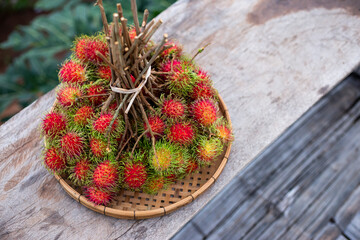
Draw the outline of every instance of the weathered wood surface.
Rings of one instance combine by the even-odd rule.
[[[114,238],[165,239],[172,235],[190,219],[212,198],[242,169],[297,119],[357,65],[360,58],[360,17],[351,8],[357,6],[357,1],[343,1],[324,6],[301,5],[297,10],[292,4],[289,9],[278,3],[271,4],[274,10],[271,14],[264,12],[268,17],[264,20],[258,12],[269,2],[265,1],[214,1],[208,0],[200,1],[180,0],[161,15],[164,23],[159,33],[166,32],[184,44],[186,51],[192,52],[210,42],[212,43],[197,59],[199,64],[211,74],[216,86],[229,109],[236,137],[229,161],[223,173],[213,187],[191,204],[168,216],[142,221],[119,220],[97,214],[81,206],[69,197],[41,165],[40,154],[42,150],[42,141],[37,130],[42,114],[49,109],[54,99],[54,93],[49,93],[0,127],[0,224],[0,237],[11,239],[72,238],[110,239]]]
[[[321,100],[291,127],[264,152],[251,163],[239,174],[176,235],[173,239],[189,239],[194,235],[200,238],[215,239],[339,239],[346,237],[350,239],[360,239],[360,159],[359,155],[360,145],[360,76],[352,74]]]

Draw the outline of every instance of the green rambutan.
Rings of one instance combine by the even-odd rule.
[[[209,99],[199,99],[192,103],[191,108],[192,113],[195,120],[202,125],[207,127],[214,123],[217,119],[217,108],[213,100]]]
[[[105,156],[107,149],[107,143],[104,141],[100,139],[96,138],[92,138],[90,141],[90,147],[91,151],[95,157],[97,157],[101,158]]]
[[[105,88],[103,86],[99,85],[91,85],[87,90],[87,97],[88,95],[90,100],[94,105],[98,105],[104,102],[107,98],[108,97],[104,94],[107,94],[107,92]]]
[[[89,187],[84,187],[84,192],[87,199],[94,203],[96,205],[104,205],[106,206],[112,199],[114,195],[114,193],[110,191],[102,189],[92,186],[87,186]]]
[[[197,156],[200,162],[204,163],[209,164],[217,157],[221,154],[223,150],[223,146],[220,140],[220,139],[214,137],[209,139],[205,137],[201,137],[196,148]]]
[[[101,115],[98,119],[96,119],[93,123],[93,129],[102,134],[105,134],[110,124],[113,117],[113,114],[109,113]],[[110,131],[111,132],[115,131],[119,123],[118,119],[115,119]]]
[[[146,181],[148,175],[146,170],[146,166],[141,162],[137,161],[129,161],[125,163],[124,167],[123,180],[127,188],[134,190],[137,190],[143,186]]]
[[[61,139],[61,149],[67,156],[72,157],[80,156],[83,151],[84,147],[84,139],[78,134],[74,132],[68,132],[68,133],[64,135]]]
[[[59,90],[57,97],[57,99],[62,106],[65,107],[71,106],[74,105],[78,98],[82,96],[81,90],[77,87],[69,86],[65,86]]]
[[[108,52],[108,48],[107,44],[105,40],[102,36],[88,37],[90,36],[83,36],[85,37],[78,38],[75,43],[74,51],[76,56],[81,62],[86,63],[91,63],[97,65],[101,64],[104,62],[101,58],[96,55],[96,51],[100,52],[102,55],[107,56]]]
[[[183,104],[180,100],[174,99],[163,100],[161,111],[166,117],[173,118],[181,118],[185,116],[185,112],[186,108],[184,102]]]
[[[84,106],[80,108],[76,111],[74,118],[74,122],[79,125],[86,125],[93,116],[94,114],[94,109],[92,107],[88,106]]]
[[[70,60],[71,61],[67,61],[61,68],[59,72],[59,77],[63,82],[77,84],[81,84],[86,81],[86,70],[82,65]]]
[[[108,66],[103,65],[98,67],[97,71],[99,78],[103,79],[109,82],[110,82],[110,81],[112,77],[111,70],[112,69]]]
[[[77,185],[82,185],[88,178],[90,170],[90,162],[86,159],[80,159],[80,160],[76,162],[74,167],[71,168],[71,172],[70,177]]]
[[[167,176],[171,174],[176,174],[179,172],[180,162],[182,159],[180,155],[182,150],[182,149],[175,145],[165,141],[158,141],[155,145],[155,153],[152,149],[149,159],[149,163],[156,173],[163,176]]]
[[[107,160],[97,165],[97,166],[94,171],[92,176],[93,182],[97,187],[102,188],[108,189],[116,186],[119,176],[119,174],[116,166],[109,161]]]
[[[187,66],[183,65],[181,69],[178,70],[180,71],[175,71],[174,74],[173,74],[168,77],[169,87],[169,88],[171,92],[176,94],[177,95],[186,97],[192,89],[194,84],[196,81],[197,75],[193,72],[189,66]]]
[[[44,161],[45,164],[47,168],[53,172],[58,172],[66,168],[66,160],[60,153],[59,149],[55,148],[56,147],[51,147],[45,152]]]
[[[174,143],[176,143],[182,145],[188,145],[192,143],[194,141],[195,137],[195,130],[193,126],[190,122],[177,122],[168,128],[167,135],[168,140]]]
[[[155,176],[153,177],[149,177],[144,186],[144,192],[148,193],[149,194],[153,195],[157,194],[160,190],[162,190],[166,182],[164,177],[162,176]]]
[[[149,116],[148,119],[150,127],[154,134],[155,133],[156,133],[155,136],[156,139],[159,139],[161,136],[158,135],[163,135],[165,130],[166,126],[163,120],[158,116],[154,115],[155,116]],[[145,122],[144,124],[144,129],[147,130],[148,128],[147,124]],[[149,131],[146,135],[149,138],[151,138],[151,135]]]
[[[187,163],[186,169],[185,170],[187,174],[189,174],[195,172],[198,168],[199,167],[197,162],[193,159],[190,159]]]
[[[216,123],[214,127],[216,136],[220,138],[223,143],[227,143],[233,141],[233,135],[230,127],[224,122],[221,122],[217,124]]]
[[[53,136],[58,135],[63,131],[66,129],[67,124],[66,120],[64,116],[58,113],[54,112],[49,112],[45,117],[42,122],[42,129],[45,135],[48,136]]]
[[[213,98],[215,95],[215,91],[211,84],[210,80],[203,80],[195,83],[193,88],[190,94],[191,98],[195,100],[201,98]]]

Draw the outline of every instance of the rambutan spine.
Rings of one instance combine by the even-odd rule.
[[[92,180],[93,178],[93,183],[99,188],[105,189],[109,189],[115,187],[119,178],[119,174],[116,165],[107,160],[99,164],[98,164],[93,173]]]
[[[201,163],[208,164],[210,164],[222,153],[223,149],[223,145],[219,139],[215,137],[213,137],[209,139],[204,136],[200,137],[200,138],[196,147],[196,151],[198,159]]]
[[[47,149],[44,156],[44,163],[47,168],[48,169],[52,172],[56,172],[57,173],[65,169],[66,167],[66,158],[61,154],[61,150],[55,147],[50,147],[52,148]]]
[[[196,133],[195,128],[191,122],[176,122],[167,129],[167,138],[170,142],[182,145],[187,145],[191,144],[194,140],[196,136]]]
[[[46,136],[50,136],[52,137],[58,135],[59,135],[64,131],[65,131],[67,124],[66,118],[62,115],[58,113],[54,112],[49,112],[45,117],[42,122],[42,128],[43,132]]]
[[[82,92],[81,92],[80,88],[73,86],[63,86],[59,91],[57,95],[57,99],[62,106],[64,107],[68,107],[74,105],[78,99],[82,96]]]
[[[86,80],[86,68],[82,66],[83,65],[77,63],[72,60],[65,62],[62,66],[59,72],[59,76],[60,80],[67,83],[76,84],[83,84]]]
[[[208,127],[212,125],[217,119],[217,107],[212,99],[206,98],[201,98],[192,103],[191,108],[192,113],[193,117],[197,122],[206,127]]]
[[[104,205],[104,206],[108,205],[113,198],[114,194],[114,192],[107,190],[101,189],[94,186],[87,186],[85,187],[84,188],[84,192],[87,199],[92,202],[96,205]]]
[[[60,142],[61,144],[61,149],[65,154],[66,156],[71,157],[75,157],[80,156],[84,149],[84,140],[78,133],[74,132],[68,132],[62,137]]]

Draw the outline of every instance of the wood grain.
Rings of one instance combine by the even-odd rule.
[[[40,119],[54,101],[54,92],[49,93],[11,119],[0,127],[0,213],[0,238],[15,239],[30,239],[53,238],[59,239],[80,238],[102,239],[106,238],[133,239],[167,239],[176,232],[228,183],[238,173],[282,133],[358,64],[360,57],[360,18],[343,8],[326,9],[321,7],[289,12],[271,19],[261,24],[255,24],[247,20],[248,14],[252,12],[259,1],[208,0],[200,1],[180,0],[160,15],[164,22],[158,34],[166,32],[183,44],[186,51],[192,54],[199,48],[210,42],[210,46],[196,58],[198,63],[211,74],[216,87],[227,105],[231,117],[236,138],[230,157],[224,171],[209,190],[187,206],[167,216],[146,220],[119,220],[90,211],[69,197],[61,188],[54,177],[49,175],[41,165],[42,142],[38,130]]]

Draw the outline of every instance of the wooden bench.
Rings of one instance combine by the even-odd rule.
[[[360,18],[354,10],[357,1],[329,1],[323,6],[284,6],[270,1],[212,1],[208,0],[200,1],[180,0],[160,15],[164,23],[159,33],[166,32],[184,45],[187,52],[193,53],[199,48],[210,42],[210,46],[197,58],[197,62],[212,75],[213,80],[229,109],[236,138],[227,166],[218,180],[206,193],[187,206],[168,216],[146,220],[121,220],[101,215],[87,209],[69,197],[41,164],[41,152],[44,146],[38,130],[43,114],[49,110],[54,100],[54,90],[42,97],[0,127],[0,238],[11,239],[116,239],[167,239],[178,231],[247,165],[317,101],[350,72],[358,64],[360,57]]]

